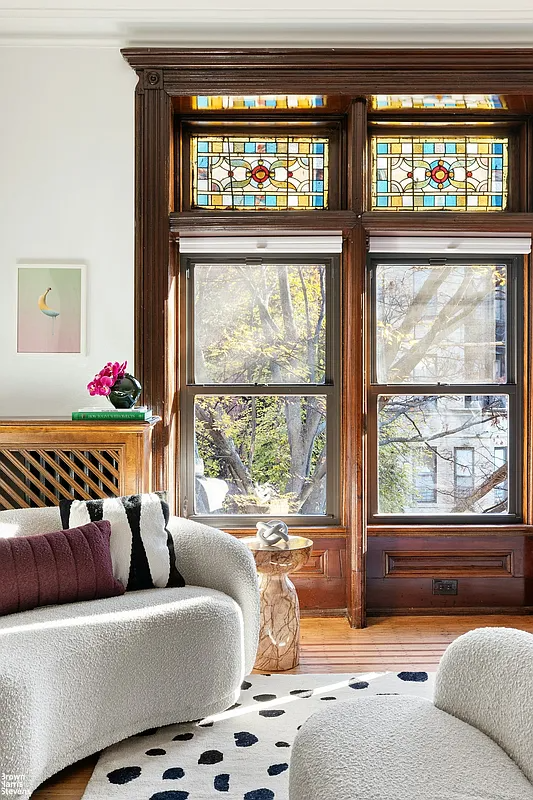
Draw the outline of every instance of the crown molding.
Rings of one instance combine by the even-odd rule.
[[[457,3],[446,9],[415,8],[418,3],[402,4],[402,12],[398,13],[398,3],[391,4],[383,0],[372,9],[344,8],[309,8],[298,13],[286,8],[281,0],[275,2],[283,11],[282,22],[268,22],[260,7],[245,6],[244,0],[235,0],[231,8],[221,8],[220,0],[201,0],[192,8],[140,8],[140,0],[131,0],[119,9],[110,6],[118,0],[100,0],[101,8],[23,8],[0,8],[0,45],[26,47],[124,47],[128,46],[217,47],[250,47],[260,40],[261,47],[289,47],[298,48],[327,46],[343,48],[357,47],[378,48],[427,47],[429,42],[432,49],[457,48],[506,48],[529,47],[533,44],[533,7],[512,10],[521,0],[512,0],[511,5],[475,10],[459,8]],[[276,19],[275,9],[269,9],[272,18]],[[300,4],[292,0],[292,6]]]

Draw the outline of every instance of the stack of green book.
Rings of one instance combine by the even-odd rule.
[[[123,409],[92,407],[82,408],[72,412],[72,420],[107,421],[147,421],[153,416],[153,412],[145,406],[139,406],[127,409]]]

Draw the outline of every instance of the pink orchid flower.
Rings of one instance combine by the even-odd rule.
[[[125,375],[127,364],[127,360],[121,364],[118,362],[108,362],[94,377],[87,385],[88,392],[92,396],[98,395],[103,396],[108,396],[112,390],[114,385]]]

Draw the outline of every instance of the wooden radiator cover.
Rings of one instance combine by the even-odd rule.
[[[158,419],[150,422],[81,422],[62,419],[28,419],[14,418],[0,420],[0,510],[28,507],[57,505],[61,498],[91,499],[130,494],[151,490],[151,449],[152,431]]]

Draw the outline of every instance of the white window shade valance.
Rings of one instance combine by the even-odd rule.
[[[423,236],[370,236],[370,253],[419,253],[423,254],[436,253],[447,255],[466,255],[470,253],[500,255],[524,255],[531,252],[531,236],[524,236]]]
[[[408,254],[441,254],[448,255],[481,254],[494,255],[529,254],[531,250],[531,235],[518,235],[507,237],[483,237],[451,236],[447,237],[399,236],[370,236],[369,252]]]
[[[179,237],[179,249],[181,254],[253,254],[257,255],[288,254],[307,254],[318,253],[325,254],[342,252],[342,236],[340,232],[322,232],[318,234],[310,233],[304,233],[297,236],[214,237]]]

